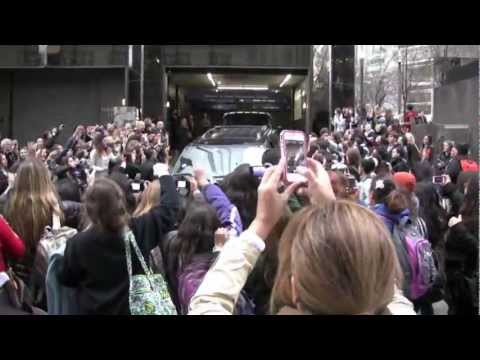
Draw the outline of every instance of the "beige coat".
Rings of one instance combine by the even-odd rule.
[[[229,240],[225,245],[216,262],[208,272],[193,298],[191,299],[189,315],[232,315],[238,297],[247,280],[248,276],[252,270],[261,252],[259,248],[258,244],[264,242],[254,234],[247,231],[240,235],[240,237]],[[388,307],[388,311],[393,315],[416,315],[411,302],[405,298],[399,289],[396,289],[395,295]],[[278,314],[292,313],[292,311],[285,309]]]

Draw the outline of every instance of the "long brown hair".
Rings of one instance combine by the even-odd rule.
[[[55,188],[51,180],[49,172],[46,166],[40,161],[34,158],[30,158],[23,161],[17,172],[6,216],[12,227],[16,232],[25,242],[28,253],[34,253],[39,240],[43,234],[46,226],[52,223],[52,216],[54,212],[62,220],[63,214],[59,204],[58,196]]]
[[[138,205],[133,214],[133,217],[139,217],[150,211],[159,201],[160,197],[161,189],[159,181],[152,181],[144,191],[141,197],[140,203]]]
[[[95,180],[92,186],[88,188],[84,198],[87,216],[90,222],[95,229],[103,233],[112,234],[120,234],[129,223],[129,219],[124,192],[116,182],[106,177],[102,177]]]
[[[274,314],[283,306],[290,306],[306,313],[317,314],[373,314],[384,311],[393,298],[395,286],[401,279],[401,273],[394,246],[390,238],[389,232],[373,212],[352,202],[342,200],[324,204],[323,208],[312,206],[304,209],[295,215],[290,222],[282,237],[279,249],[279,266],[271,300],[271,309]],[[292,290],[294,285],[296,296],[295,301]]]

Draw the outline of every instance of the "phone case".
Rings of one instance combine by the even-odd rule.
[[[303,131],[293,130],[285,130],[280,133],[280,146],[281,154],[282,158],[286,158],[286,152],[285,141],[289,134],[303,135],[302,136],[304,139],[304,153],[307,157],[308,149],[308,145],[309,139]],[[298,180],[300,181],[306,179],[302,175],[296,174],[288,174],[288,169],[286,165],[285,167],[283,175],[283,180],[290,183]],[[291,176],[294,175],[294,178]]]

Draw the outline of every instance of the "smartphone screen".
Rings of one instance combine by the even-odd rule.
[[[443,184],[444,182],[444,177],[443,175],[441,176],[434,176],[433,179],[433,183],[436,184]]]
[[[186,181],[178,181],[177,184],[177,188],[186,188]]]
[[[131,187],[133,191],[137,192],[140,191],[141,185],[140,187],[140,183],[137,183],[133,182],[132,184],[131,182]]]
[[[282,155],[287,160],[286,172],[285,177],[288,182],[304,181],[305,180],[304,176],[299,174],[297,171],[299,167],[306,167],[307,139],[305,133],[300,131],[291,131],[287,130],[282,132],[280,136]]]

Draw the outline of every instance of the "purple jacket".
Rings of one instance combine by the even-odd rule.
[[[219,253],[205,253],[194,255],[190,263],[177,274],[178,288],[178,299],[181,309],[181,314],[184,315],[188,314],[188,310],[191,298],[194,296],[211,266],[215,261]],[[236,302],[234,313],[236,315],[255,315],[255,305],[243,289]]]
[[[394,214],[389,211],[385,204],[376,204],[372,209],[383,221],[390,233],[393,234],[394,225],[405,225],[410,219],[410,212],[407,208],[398,214]]]
[[[231,202],[225,194],[220,187],[214,184],[207,184],[202,190],[204,197],[209,204],[216,210],[218,218],[223,226],[233,231],[235,236],[239,236],[243,231],[243,226],[238,209]]]

